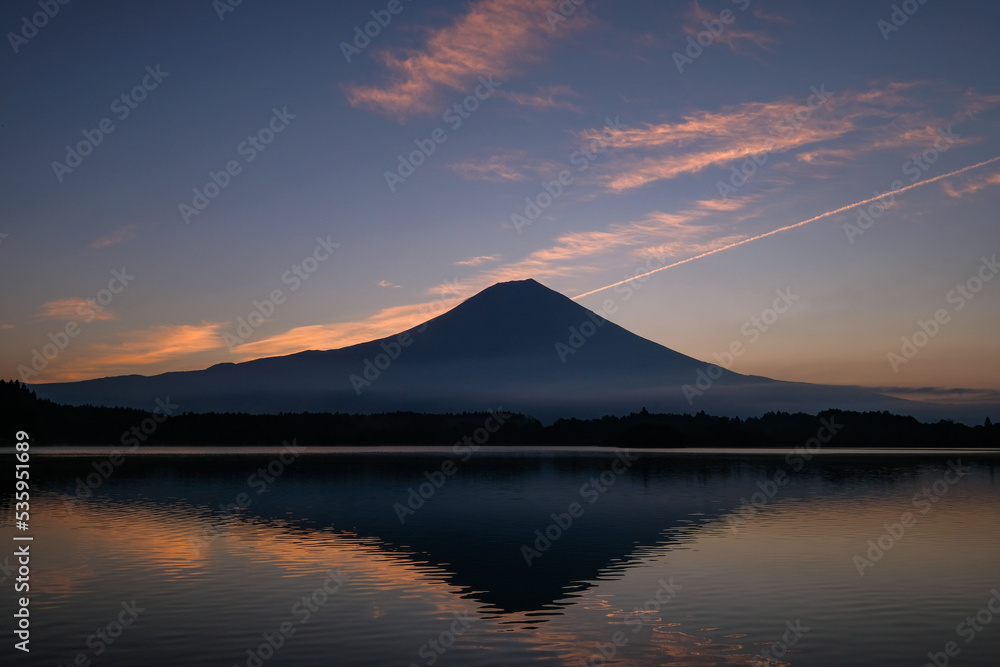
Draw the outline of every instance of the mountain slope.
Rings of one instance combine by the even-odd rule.
[[[631,333],[532,279],[495,284],[451,310],[401,334],[336,350],[304,352],[234,364],[219,364],[201,371],[177,372],[148,377],[135,375],[33,386],[39,396],[61,403],[111,405],[151,409],[156,399],[168,397],[184,411],[230,411],[263,412],[299,411],[366,412],[395,410],[442,411],[480,410],[501,407],[549,420],[559,417],[590,417],[641,409],[681,412],[704,410],[711,413],[746,416],[772,410],[816,412],[829,407],[845,409],[887,409],[906,412],[913,404],[854,388],[786,383],[759,377],[742,375],[713,367],[710,388],[703,377],[710,365]],[[704,393],[686,397],[681,385],[694,385],[701,376]]]

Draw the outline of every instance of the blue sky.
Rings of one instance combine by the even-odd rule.
[[[808,3],[757,0],[686,2],[516,0],[361,2],[198,1],[88,4],[14,1],[2,5],[0,136],[3,219],[0,223],[0,366],[3,376],[37,382],[203,368],[214,363],[348,345],[407,329],[497,281],[532,277],[571,298],[707,252],[705,256],[578,300],[644,337],[703,360],[743,343],[731,370],[790,380],[885,387],[908,397],[978,398],[1000,388],[1000,282],[990,261],[1000,248],[1000,141],[998,5],[990,2]],[[912,184],[912,190],[734,247],[728,246]],[[770,312],[780,290],[795,296],[784,313]]]

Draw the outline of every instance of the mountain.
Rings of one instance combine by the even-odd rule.
[[[362,413],[388,411],[453,412],[503,408],[549,421],[561,417],[594,417],[631,412],[645,407],[654,412],[705,412],[745,417],[776,410],[815,413],[824,409],[883,410],[916,415],[926,408],[921,404],[900,400],[858,388],[790,383],[730,372],[635,335],[532,279],[495,284],[447,312],[398,335],[334,350],[306,352],[239,363],[222,363],[200,371],[174,372],[153,376],[130,375],[75,382],[32,385],[38,396],[60,403],[121,406],[151,410],[157,399],[169,399],[181,412],[232,411],[263,413],[314,411]]]

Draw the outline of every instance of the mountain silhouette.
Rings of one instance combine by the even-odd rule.
[[[685,355],[630,332],[530,278],[495,284],[441,315],[397,335],[334,350],[311,351],[238,363],[222,363],[200,371],[173,372],[152,376],[128,375],[75,382],[32,385],[39,397],[70,405],[90,404],[151,409],[157,399],[168,397],[184,411],[270,413],[311,411],[365,413],[387,411],[450,412],[498,409],[520,412],[548,421],[561,417],[595,417],[647,407],[656,412],[696,412],[750,416],[776,410],[815,413],[831,407],[853,410],[889,410],[902,414],[917,414],[920,404],[887,397],[859,388],[790,383],[735,373]]]

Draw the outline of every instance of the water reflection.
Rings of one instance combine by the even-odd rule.
[[[440,454],[412,456],[302,454],[259,492],[247,479],[273,461],[273,456],[133,456],[85,499],[75,496],[76,481],[93,472],[92,457],[39,458],[33,469],[43,493],[33,506],[38,554],[33,564],[33,601],[39,617],[39,655],[63,665],[88,648],[87,640],[123,600],[135,599],[149,610],[107,653],[121,659],[107,664],[247,664],[248,655],[284,621],[295,622],[293,604],[317,590],[329,571],[343,571],[347,583],[282,645],[270,664],[343,664],[539,664],[745,664],[783,638],[787,623],[799,620],[811,629],[783,660],[805,664],[851,664],[851,646],[862,646],[882,664],[913,663],[925,656],[920,639],[933,651],[953,633],[952,617],[978,609],[978,598],[1000,583],[996,524],[1000,505],[991,456],[964,457],[973,472],[926,515],[862,578],[851,560],[912,506],[912,495],[939,477],[948,457],[911,456],[818,458],[791,476],[748,521],[733,524],[742,504],[786,466],[781,456],[659,455],[643,453],[623,473],[606,476],[615,459],[608,455],[524,457],[480,455],[464,463],[401,522],[397,504],[406,505],[409,489],[433,482],[443,460]],[[524,552],[575,503],[581,510],[527,566]],[[970,661],[1000,647],[1000,630],[969,647]]]

